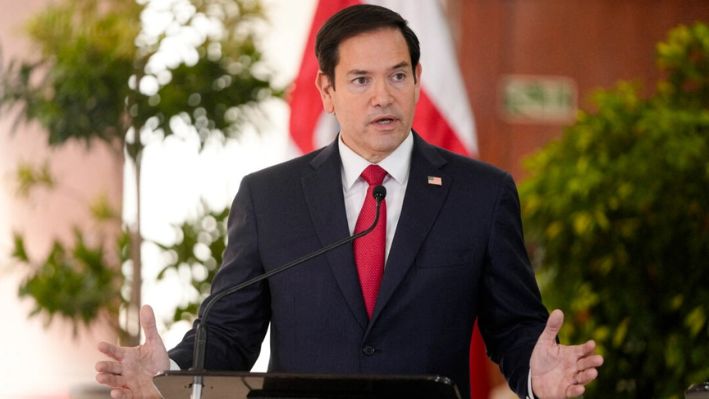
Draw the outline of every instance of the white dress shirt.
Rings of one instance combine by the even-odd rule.
[[[382,185],[386,188],[386,200],[387,213],[385,261],[388,256],[401,212],[410,170],[410,161],[413,148],[413,136],[410,132],[405,140],[390,154],[377,164],[387,172]],[[350,234],[354,232],[357,219],[363,205],[368,187],[368,183],[360,175],[371,163],[356,153],[345,144],[339,136],[338,141],[339,150],[342,164],[341,175],[345,206]]]

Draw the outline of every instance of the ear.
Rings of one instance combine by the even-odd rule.
[[[421,84],[422,67],[420,61],[416,66],[414,71],[416,79],[415,88],[415,101],[418,102],[420,94]]]
[[[318,71],[316,78],[315,84],[320,94],[323,105],[324,110],[329,113],[334,113],[334,108],[333,94],[334,88],[332,83],[327,75],[321,71]]]

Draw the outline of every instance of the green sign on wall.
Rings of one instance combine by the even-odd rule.
[[[566,77],[554,76],[509,75],[502,79],[501,89],[502,107],[503,118],[508,121],[513,122],[544,123],[565,123],[574,120],[577,110],[577,90],[575,82],[571,79]]]

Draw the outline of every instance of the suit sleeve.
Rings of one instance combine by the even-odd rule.
[[[216,370],[249,370],[257,360],[270,318],[270,298],[267,282],[261,282],[224,298],[213,306],[207,319],[207,347],[205,361],[205,368]],[[254,277],[264,272],[259,253],[258,229],[247,176],[243,180],[232,205],[228,221],[228,240],[221,267],[213,282],[210,296],[204,301],[199,313],[200,318],[194,324],[201,320],[204,305],[216,293]],[[169,351],[170,358],[176,361],[183,370],[192,366],[192,362],[195,328],[193,327],[175,348]]]
[[[541,296],[535,278],[524,244],[518,194],[511,176],[505,173],[494,208],[488,244],[483,284],[482,304],[479,323],[488,353],[492,360],[498,363],[510,386],[521,398],[527,395],[530,357],[535,344],[545,325],[548,313],[541,300]]]

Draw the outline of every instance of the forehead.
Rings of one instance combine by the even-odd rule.
[[[386,65],[392,67],[403,62],[410,65],[410,56],[407,44],[405,39],[401,32],[396,28],[386,28],[364,32],[348,38],[342,41],[338,47],[338,61],[335,69],[348,69],[352,68],[365,70]]]

